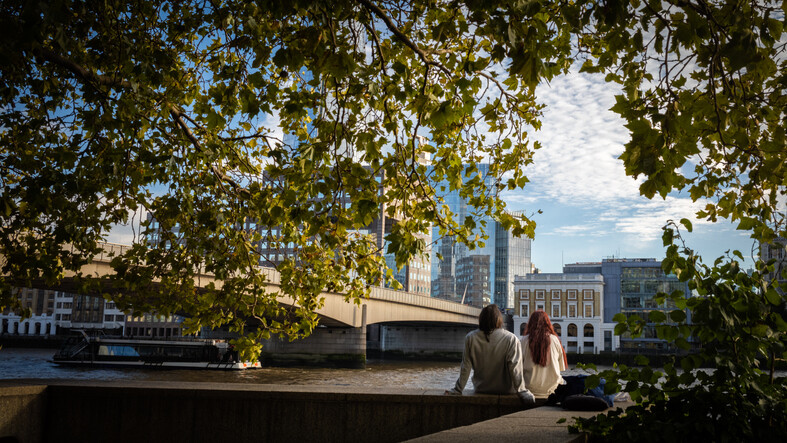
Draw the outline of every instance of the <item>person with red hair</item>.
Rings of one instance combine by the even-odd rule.
[[[524,336],[521,340],[523,359],[523,369],[525,384],[536,398],[547,398],[561,384],[565,383],[561,375],[561,371],[565,371],[567,367],[567,360],[565,351],[556,333],[546,312],[537,309],[529,318]]]

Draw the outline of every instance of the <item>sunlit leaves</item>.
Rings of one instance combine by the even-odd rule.
[[[482,2],[464,7],[424,2],[340,2],[197,3],[133,3],[114,1],[74,5],[68,2],[35,3],[10,0],[3,2],[0,104],[3,148],[2,251],[5,257],[2,304],[10,302],[10,285],[29,285],[34,278],[56,283],[64,273],[88,263],[110,227],[141,208],[154,218],[142,220],[134,248],[113,260],[112,297],[123,309],[187,314],[188,331],[225,326],[244,337],[238,346],[257,352],[251,341],[272,336],[303,337],[314,328],[322,290],[344,293],[348,301],[359,303],[373,285],[394,284],[382,256],[389,252],[399,268],[425,253],[432,228],[472,248],[486,239],[474,218],[455,219],[431,184],[444,181],[475,207],[474,214],[494,217],[516,235],[534,235],[534,221],[506,213],[501,191],[526,186],[524,171],[538,145],[527,143],[528,131],[539,126],[534,86],[569,67],[569,31],[557,31],[548,21],[556,5],[534,4],[504,8]],[[278,303],[260,264],[279,267],[282,291],[296,302],[290,309]],[[488,176],[481,176],[476,163],[489,162]],[[82,289],[97,288],[99,283],[85,277]],[[216,284],[198,284],[205,274],[217,279]],[[418,162],[429,153],[431,169]],[[274,251],[262,254],[262,243]]]

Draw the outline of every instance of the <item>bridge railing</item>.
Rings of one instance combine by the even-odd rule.
[[[477,316],[480,312],[479,308],[450,301],[418,294],[401,291],[388,288],[374,287],[370,295],[370,299],[382,300],[397,303],[424,307],[437,310],[445,311],[472,316]]]
[[[110,261],[114,257],[121,255],[125,253],[132,248],[128,245],[117,244],[113,243],[103,243],[102,251],[94,256],[94,261]]]
[[[445,300],[408,292],[388,288],[376,287],[371,290],[370,299],[388,301],[394,303],[420,306],[433,309],[469,315],[470,316],[476,316],[481,312],[479,308]],[[101,252],[94,257],[95,261],[109,262],[114,257],[123,254],[129,250],[132,246],[112,243],[104,243]],[[264,274],[268,283],[275,285],[281,285],[281,275],[275,268],[259,267],[258,270]]]

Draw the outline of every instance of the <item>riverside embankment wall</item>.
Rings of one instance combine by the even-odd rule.
[[[41,381],[0,381],[0,441],[28,443],[71,441],[88,442],[215,442],[219,441],[358,442],[396,442],[484,421],[523,410],[517,397],[492,395],[446,396],[436,390],[376,390],[332,387],[119,381],[115,382]]]

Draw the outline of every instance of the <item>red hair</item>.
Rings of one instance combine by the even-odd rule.
[[[534,362],[541,366],[546,366],[549,359],[549,353],[551,346],[551,335],[557,335],[547,314],[541,310],[536,310],[530,317],[527,324],[526,334],[529,336],[528,341],[529,350]],[[568,367],[566,353],[561,344],[562,353],[565,365]]]

